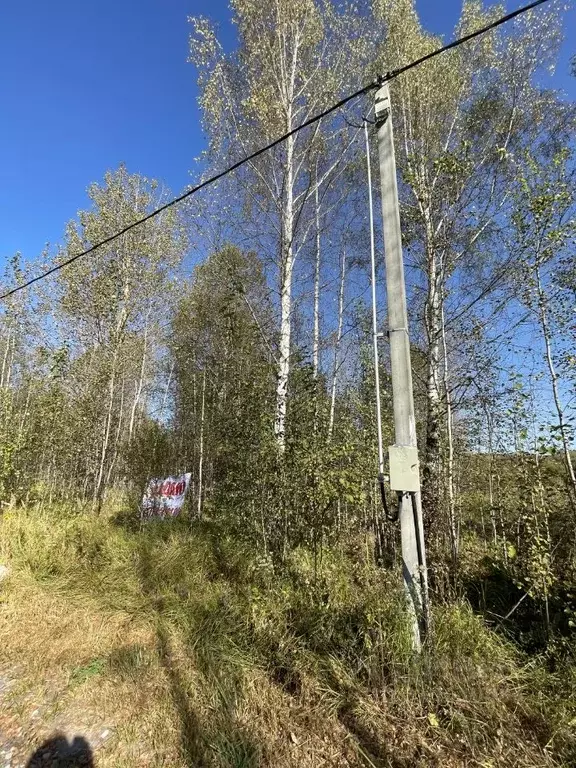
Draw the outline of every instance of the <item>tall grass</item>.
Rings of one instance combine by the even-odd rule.
[[[107,620],[116,634],[90,658],[85,649],[68,659],[68,686],[86,686],[92,678],[119,680],[134,690],[152,689],[163,714],[169,713],[170,729],[153,733],[156,756],[171,754],[163,739],[174,738],[180,765],[248,766],[319,765],[417,766],[422,765],[535,766],[576,765],[576,747],[571,722],[576,715],[576,678],[572,667],[550,672],[536,660],[527,661],[516,648],[486,627],[465,602],[434,608],[434,631],[420,656],[413,655],[397,574],[376,568],[370,560],[342,549],[327,550],[319,566],[304,548],[292,553],[280,571],[257,552],[241,547],[215,524],[191,527],[185,520],[150,524],[139,530],[117,525],[112,520],[60,510],[10,512],[0,525],[0,558],[10,564],[14,573],[6,588],[9,602],[52,594]],[[0,631],[5,656],[10,659],[10,643],[19,645],[17,626]],[[127,643],[119,625],[129,626],[139,641]],[[56,630],[48,621],[46,645]],[[22,604],[13,621],[32,608]],[[175,759],[156,757],[158,766]]]

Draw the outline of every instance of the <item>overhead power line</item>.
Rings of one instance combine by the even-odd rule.
[[[343,98],[326,109],[316,114],[273,141],[239,160],[225,169],[194,186],[185,192],[120,230],[21,284],[0,295],[1,301],[41,280],[112,242],[133,229],[209,186],[279,145],[302,130],[316,123],[355,99],[408,71],[447,51],[455,48],[494,29],[516,17],[549,1],[550,0],[536,0],[512,12],[479,29],[453,41],[405,65],[378,77],[361,88]]]

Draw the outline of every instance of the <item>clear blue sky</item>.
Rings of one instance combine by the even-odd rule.
[[[218,21],[228,46],[234,43],[227,0],[102,0],[93,3],[74,0],[22,0],[3,3],[0,19],[0,261],[19,249],[28,260],[38,255],[46,241],[55,242],[61,238],[65,223],[87,204],[85,189],[90,182],[101,179],[105,171],[124,161],[130,171],[161,179],[176,193],[188,182],[192,162],[204,145],[197,106],[194,68],[186,62],[189,30],[187,15],[205,14]],[[426,27],[449,38],[459,12],[460,0],[418,0],[417,4]],[[567,40],[554,86],[570,91],[571,97],[576,98],[576,79],[568,77],[568,59],[576,50],[576,13],[573,8],[566,17]],[[514,0],[507,7],[516,8],[523,3]]]

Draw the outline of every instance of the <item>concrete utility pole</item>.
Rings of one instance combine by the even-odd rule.
[[[403,259],[390,97],[388,85],[384,84],[375,95],[375,114],[377,127],[385,256],[386,282],[395,436],[396,444],[389,449],[390,465],[390,485],[399,495],[403,573],[412,619],[414,646],[418,651],[421,645],[420,622],[426,624],[428,619],[428,591],[423,529],[416,433]]]
[[[368,122],[364,119],[365,146],[366,152],[369,210],[371,270],[372,318],[372,329],[375,383],[376,416],[377,430],[378,460],[379,483],[384,483],[384,458],[381,413],[381,402],[379,372],[379,357],[378,342],[380,334],[378,330],[376,283],[376,268],[372,189],[371,160],[370,146],[368,130]]]

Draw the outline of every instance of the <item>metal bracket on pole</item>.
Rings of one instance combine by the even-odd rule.
[[[376,93],[375,104],[375,120],[378,127],[386,122],[391,112],[390,98],[388,88],[381,87]]]

